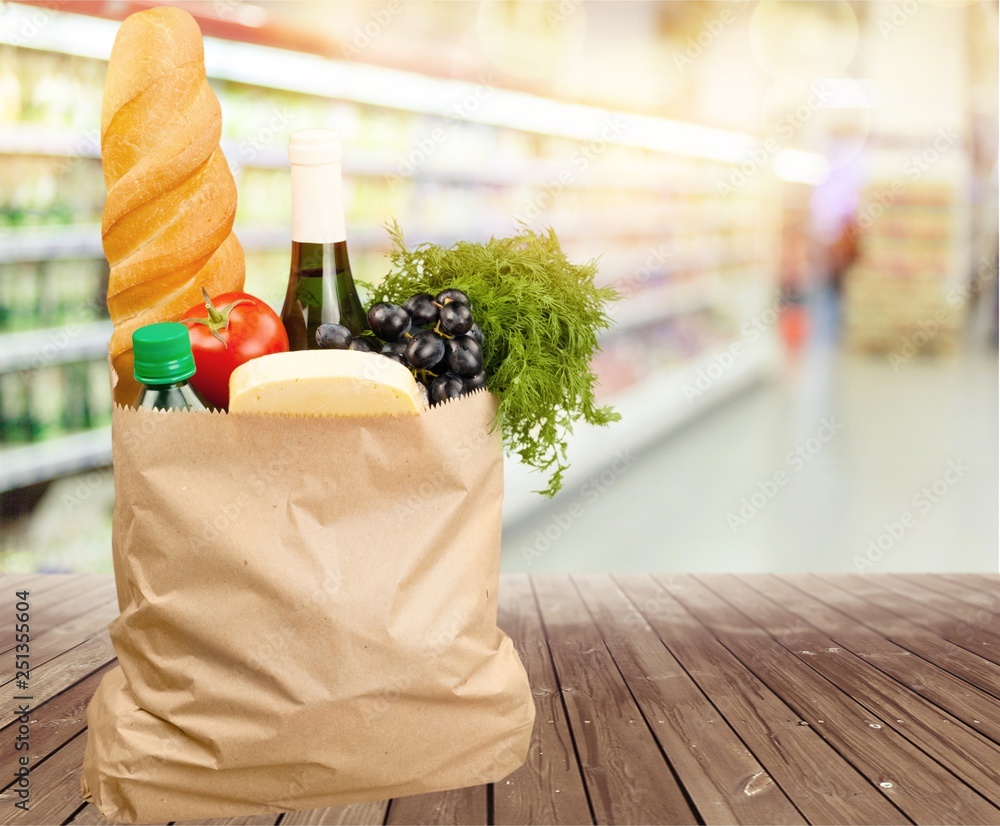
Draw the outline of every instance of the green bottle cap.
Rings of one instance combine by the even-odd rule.
[[[177,322],[165,322],[144,326],[134,331],[132,335],[134,354],[134,376],[137,381],[147,385],[160,385],[184,382],[196,373],[196,368],[191,348],[187,325]]]

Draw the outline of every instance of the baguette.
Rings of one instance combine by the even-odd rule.
[[[132,331],[146,324],[179,319],[186,310],[202,300],[202,287],[211,295],[243,289],[245,270],[243,250],[232,231],[237,199],[235,182],[220,148],[221,108],[207,81],[201,33],[193,16],[177,7],[159,7],[133,14],[124,21],[114,41],[105,84],[101,125],[101,149],[107,197],[103,213],[102,242],[110,268],[107,304],[114,327],[109,350],[117,379],[114,394],[117,404],[131,404],[139,388],[133,377]]]

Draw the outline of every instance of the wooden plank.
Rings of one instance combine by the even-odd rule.
[[[389,803],[385,824],[440,824],[447,826],[465,824],[476,826],[489,823],[486,784],[447,791],[396,798]]]
[[[936,574],[909,574],[904,577],[909,582],[934,593],[939,597],[949,598],[954,604],[955,611],[959,612],[959,619],[966,621],[970,608],[974,612],[981,610],[989,611],[993,615],[992,620],[1000,625],[1000,620],[997,616],[1000,612],[1000,590],[994,593],[987,593],[974,588],[970,588]]]
[[[545,631],[597,823],[643,823],[684,824],[696,822],[696,816],[642,714],[631,695],[585,605],[566,576],[538,575],[532,577]]]
[[[273,826],[282,821],[283,813],[270,813],[265,814],[241,816],[229,818],[221,818],[203,819],[191,821],[178,821],[175,826]]]
[[[82,806],[69,820],[64,822],[64,826],[67,824],[72,824],[72,826],[117,826],[122,822],[116,821],[111,821],[104,817],[97,808],[93,804],[87,803]]]
[[[382,826],[389,806],[389,800],[348,805],[330,808],[286,813],[281,821],[281,826]]]
[[[995,663],[1000,664],[1000,637],[994,632],[1000,623],[995,623],[993,615],[987,612],[984,623],[968,623],[957,615],[956,604],[954,600],[918,586],[904,577],[883,574],[876,576],[847,575],[849,579],[843,580],[850,591],[910,620],[946,640],[951,641]],[[834,583],[840,582],[842,577],[835,577]]]
[[[992,573],[940,573],[936,576],[968,588],[978,590],[990,596],[995,596],[1000,590],[1000,574]]]
[[[86,744],[85,732],[74,738],[42,762],[34,765],[30,774],[30,809],[26,812],[14,807],[18,799],[15,788],[9,787],[0,794],[0,810],[3,814],[3,822],[7,824],[58,824],[68,820],[77,810],[82,803],[79,778]]]
[[[30,691],[34,704],[39,705],[113,660],[115,656],[108,632],[104,629],[88,640],[33,670]],[[6,705],[4,713],[0,718],[0,726],[6,726],[16,719],[16,706],[12,700]]]
[[[38,573],[20,574],[9,574],[0,572],[0,609],[6,614],[17,601],[16,592],[25,588],[32,590],[37,583],[43,590],[46,583],[43,581],[43,577],[51,576]],[[68,575],[61,575],[65,578]]]
[[[831,683],[868,710],[879,725],[893,729],[925,752],[988,800],[1000,800],[1000,747],[965,724],[839,646],[826,634],[810,625],[803,624],[802,619],[788,608],[734,577],[722,575],[698,579],[718,596],[755,623],[804,663],[828,679]],[[1000,711],[1000,701],[991,704],[994,713]],[[991,713],[988,707],[983,709],[983,714]]]
[[[91,611],[95,605],[115,598],[114,582],[102,578],[94,583],[94,587],[88,592],[80,593],[76,587],[77,583],[68,583],[66,587],[48,593],[50,601],[38,608],[33,598],[29,615],[30,634],[32,643],[57,631],[66,623]],[[15,643],[15,624],[13,620],[13,608],[9,615],[12,620],[0,635],[0,654],[13,650]],[[117,606],[112,618],[118,614]]]
[[[511,638],[528,675],[536,708],[536,719],[525,764],[493,786],[493,822],[499,826],[542,823],[593,823],[593,818],[564,706],[531,585],[527,575],[506,575],[501,578],[498,605],[498,624]]]
[[[11,617],[11,621],[0,628],[0,652],[10,651],[15,645],[14,610],[17,601],[14,597],[15,592],[26,586],[29,592],[31,636],[37,636],[58,625],[64,614],[62,607],[67,600],[79,596],[84,578],[79,575],[39,575],[25,585],[18,578],[18,584],[8,591],[4,589],[0,603],[0,611],[4,617]],[[59,580],[46,588],[46,582],[50,577]]]
[[[610,653],[653,732],[705,824],[738,823],[802,824],[806,821],[732,729],[720,718],[719,712],[663,644],[653,629],[632,610],[632,605],[614,581],[607,575],[574,576],[573,581],[590,611]]]
[[[700,582],[689,578],[671,593],[719,638],[725,646],[798,713],[801,720],[817,730],[837,751],[848,759],[888,798],[915,822],[989,824],[1000,824],[1000,810],[968,786],[956,782],[956,778],[892,728],[886,727],[867,709],[851,697],[836,689],[810,666],[798,659],[772,637],[769,631],[749,623],[746,616],[729,605]],[[705,581],[712,582],[712,576],[705,575]]]
[[[834,584],[835,578],[828,575],[820,577],[809,574],[783,575],[784,579],[803,591],[811,594],[898,645],[952,673],[991,696],[1000,698],[1000,667],[949,641],[943,640],[932,632],[870,601],[861,598]]]
[[[949,672],[890,641],[812,595],[798,589],[784,578],[770,575],[764,577],[744,577],[744,581],[760,592],[771,597],[809,623],[828,634],[838,646],[848,650],[895,679],[904,687],[923,696],[995,742],[1000,744],[1000,701]]]
[[[58,587],[76,582],[91,575],[77,574],[17,573],[19,574],[0,574],[0,608],[5,610],[16,601],[15,592],[26,587],[37,596],[41,596]]]
[[[13,824],[39,824],[87,821],[101,823],[108,823],[93,806],[77,812],[82,802],[80,795],[79,778],[86,746],[86,734],[82,733],[73,739],[31,771],[31,805],[28,813],[15,810],[15,816],[5,816],[3,822]],[[279,821],[280,813],[236,818],[190,821],[200,826],[210,824],[229,824],[233,826],[274,825]],[[0,807],[11,808],[15,798],[13,789],[9,788],[0,793]]]
[[[113,586],[110,588],[86,598],[95,600],[87,608],[83,607],[85,603],[78,604],[73,610],[73,614],[58,626],[50,629],[37,636],[33,634],[29,643],[31,672],[73,647],[88,639],[108,625],[119,614]],[[0,657],[0,686],[12,683],[16,675],[14,655],[4,657]]]
[[[5,610],[16,601],[15,592],[27,588],[31,593],[32,600],[42,600],[49,602],[52,595],[58,592],[61,598],[73,597],[85,592],[97,582],[113,581],[113,574],[91,574],[69,573],[63,574],[39,573],[37,574],[20,574],[0,576],[0,609]]]
[[[111,663],[71,686],[43,704],[32,707],[29,715],[30,725],[30,747],[32,762],[36,762],[59,748],[86,728],[86,709],[101,679],[114,665]],[[15,735],[19,724],[15,722],[0,730],[0,767],[14,766],[17,758]],[[0,783],[4,787],[9,785],[11,773],[5,773]]]
[[[614,575],[636,610],[658,634],[662,641],[717,708],[769,774],[811,824],[906,824],[910,821],[812,728],[799,725],[801,717],[728,650],[671,595],[674,588],[683,586],[688,577],[671,577],[669,589],[649,575]]]

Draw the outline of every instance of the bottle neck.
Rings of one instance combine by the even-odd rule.
[[[183,380],[181,381],[177,381],[165,383],[145,383],[144,387],[154,390],[162,390],[175,389],[187,386],[189,381]]]
[[[168,410],[173,409],[186,409],[196,411],[203,411],[207,409],[188,382],[182,381],[178,383],[142,386],[134,406],[139,408]]]
[[[346,241],[346,231],[341,164],[337,162],[318,165],[291,164],[291,224],[292,240],[301,243],[334,243]]]

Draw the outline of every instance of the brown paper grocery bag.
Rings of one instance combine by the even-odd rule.
[[[276,417],[115,409],[113,424],[115,490],[114,561],[121,615],[109,626],[120,665],[104,677],[88,709],[89,734],[82,778],[82,795],[111,820],[161,822],[325,807],[498,781],[523,763],[535,715],[527,677],[510,640],[496,625],[503,477],[500,433],[491,429],[497,400],[482,391],[415,416],[360,419]]]

